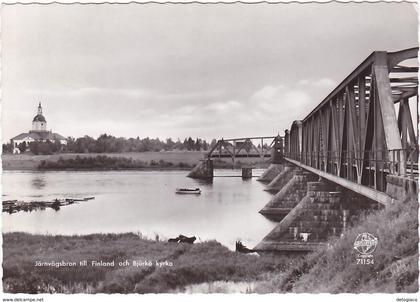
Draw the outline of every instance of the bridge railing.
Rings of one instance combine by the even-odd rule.
[[[418,180],[419,176],[418,161],[419,149],[416,147],[405,149],[381,150],[360,152],[348,151],[336,152],[332,151],[324,152],[313,151],[290,153],[285,154],[286,157],[299,162],[305,165],[336,176],[347,179],[353,182],[360,184],[385,192],[386,190],[386,175],[396,175]],[[401,168],[402,158],[405,158],[405,165]]]

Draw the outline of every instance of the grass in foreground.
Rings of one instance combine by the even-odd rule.
[[[180,290],[189,285],[215,281],[246,282],[261,279],[266,272],[279,272],[285,268],[284,258],[238,254],[229,250],[218,242],[212,241],[190,245],[148,240],[131,233],[123,234],[98,234],[82,236],[66,236],[32,235],[24,233],[5,233],[3,237],[3,292],[16,293],[141,293],[159,293]],[[62,261],[60,260],[78,262],[83,260],[110,261],[115,260],[116,267],[80,267],[35,267],[35,261]],[[165,261],[172,262],[173,266],[159,267],[155,265],[148,267],[118,267],[117,263],[124,260],[153,261]]]
[[[261,293],[273,292],[340,293],[346,292],[355,293],[375,293],[418,292],[419,259],[418,250],[419,235],[418,230],[418,201],[397,202],[397,203],[367,216],[360,218],[356,226],[344,233],[342,237],[330,242],[330,246],[315,252],[302,259],[297,260],[288,268],[284,274],[271,274],[266,281],[259,284],[256,290]],[[370,233],[378,237],[378,244],[373,254],[375,261],[373,265],[356,264],[356,257],[357,251],[352,248],[357,235],[365,232]]]
[[[224,284],[228,287],[245,284],[252,284],[251,292],[266,293],[302,292],[313,293],[325,292],[330,293],[374,293],[417,292],[419,268],[418,263],[418,204],[414,201],[397,203],[360,219],[358,224],[344,233],[342,237],[330,242],[330,246],[307,255],[294,257],[265,255],[261,256],[239,254],[231,251],[217,242],[213,241],[190,245],[148,240],[131,233],[125,234],[98,234],[82,236],[54,236],[32,235],[24,233],[8,233],[3,235],[3,282],[4,292],[17,293],[157,293],[188,290],[195,284],[206,287],[212,285],[218,290],[219,284]],[[170,267],[127,267],[123,268],[95,267],[69,267],[59,269],[52,267],[34,267],[35,261],[79,261],[84,260],[120,261],[131,260],[171,261],[174,265]],[[378,237],[379,242],[374,254],[374,265],[356,264],[356,252],[352,247],[357,234],[368,232]]]

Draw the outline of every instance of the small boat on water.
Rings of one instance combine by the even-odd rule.
[[[66,200],[79,201],[86,201],[91,200],[96,198],[94,197],[86,197],[82,198],[66,198]]]
[[[177,188],[176,191],[177,194],[201,194],[201,190],[198,188],[193,189],[183,188]]]

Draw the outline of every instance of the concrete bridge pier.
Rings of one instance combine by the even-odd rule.
[[[417,202],[418,194],[419,193],[418,182],[414,179],[396,175],[387,175],[386,179],[387,183],[386,192],[392,198],[400,201],[413,200]]]
[[[262,182],[264,183],[268,183],[272,181],[284,170],[285,166],[284,164],[273,164],[273,163],[269,165],[269,166],[257,180]]]
[[[199,179],[212,180],[214,175],[213,168],[213,160],[208,158],[207,159],[201,160],[200,163],[195,166],[190,172],[187,176],[191,178]]]
[[[312,182],[318,180],[317,175],[296,169],[292,169],[288,172],[290,173],[290,178],[289,175],[281,188],[272,198],[259,212],[261,214],[265,216],[271,220],[278,222],[282,220],[302,199],[307,193],[307,186],[308,182]],[[278,175],[282,177],[282,173]]]
[[[272,150],[271,159],[271,163],[274,164],[280,164],[284,163],[284,157],[283,159],[284,154],[284,150],[283,138],[279,136],[277,136],[274,140],[274,145]]]
[[[242,179],[251,179],[252,177],[252,168],[248,167],[244,167],[243,169],[242,167]]]
[[[326,244],[331,237],[336,237],[340,236],[342,232],[352,224],[363,211],[376,210],[380,208],[380,204],[361,196],[323,179],[319,179],[316,181],[310,181],[312,177],[309,175],[303,175],[299,178],[307,178],[307,180],[299,179],[295,179],[295,185],[302,184],[306,185],[306,190],[302,190],[302,194],[295,195],[296,189],[287,188],[269,204],[266,210],[270,210],[272,214],[283,215],[278,224],[254,249],[261,252],[306,252],[314,250],[318,247]],[[297,202],[295,197],[300,198]]]
[[[293,176],[295,174],[299,172],[299,169],[285,164],[281,172],[270,182],[268,184],[264,190],[267,191],[271,192],[276,193],[282,189],[288,182]]]

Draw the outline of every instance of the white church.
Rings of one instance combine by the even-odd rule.
[[[49,141],[53,142],[58,140],[62,144],[67,144],[67,141],[65,137],[57,133],[52,133],[54,132],[46,130],[47,128],[47,122],[42,112],[42,107],[40,102],[39,104],[37,114],[33,119],[32,124],[32,130],[26,133],[22,133],[16,136],[11,139],[11,143],[13,147],[13,153],[19,153],[19,149],[17,148],[21,143],[25,142],[27,146],[32,142],[38,141],[39,142],[44,142]]]

